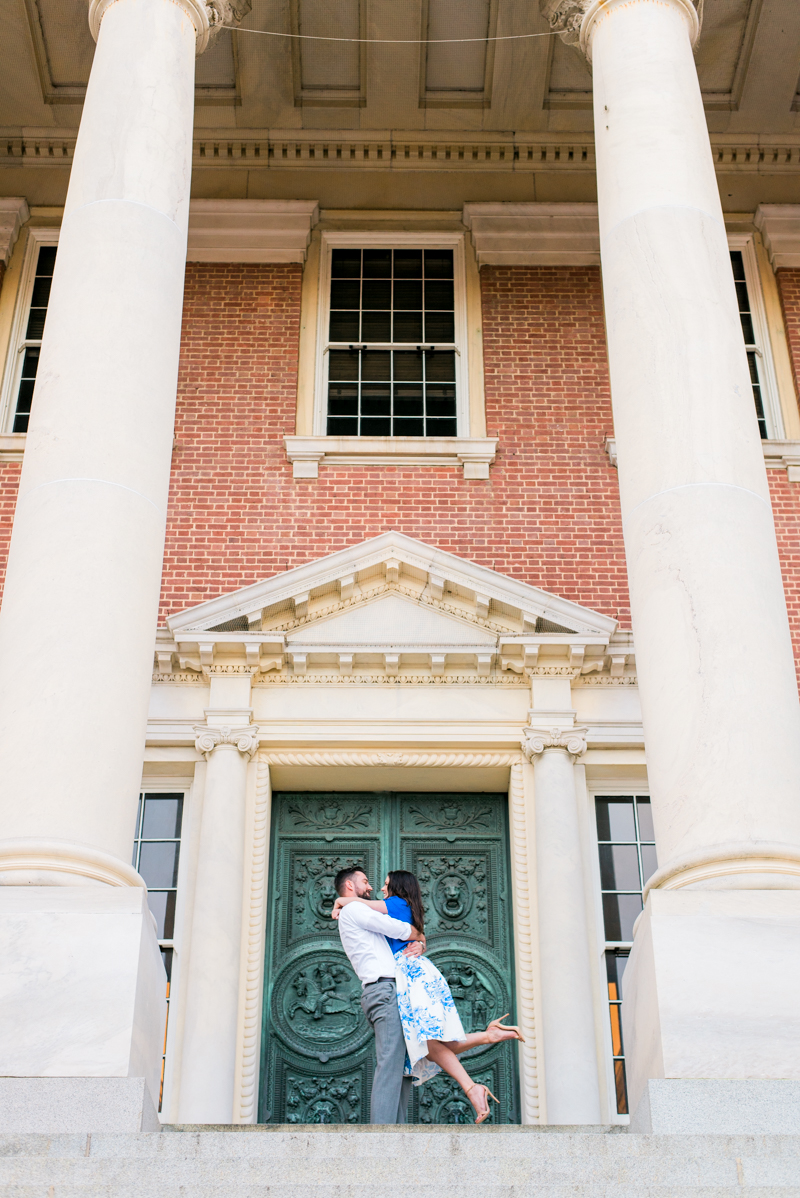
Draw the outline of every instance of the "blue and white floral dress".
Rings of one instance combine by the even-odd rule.
[[[441,1072],[440,1066],[427,1059],[427,1040],[454,1041],[465,1039],[465,1032],[447,982],[438,969],[425,956],[409,957],[403,954],[408,942],[387,937],[396,962],[396,983],[398,1006],[407,1050],[406,1075],[412,1075],[416,1087]],[[393,896],[386,900],[387,913],[394,918],[412,923],[409,904],[404,900]]]

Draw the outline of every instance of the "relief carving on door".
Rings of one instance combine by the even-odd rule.
[[[369,1120],[369,1097],[374,1061],[374,1038],[360,1008],[361,987],[341,947],[336,924],[329,918],[335,897],[332,881],[340,868],[358,865],[365,869],[377,893],[389,868],[407,868],[418,874],[423,892],[429,955],[448,980],[466,1031],[482,1030],[492,1018],[514,1011],[514,994],[506,795],[489,794],[376,794],[368,793],[274,794],[259,1120],[277,1123],[357,1123]],[[517,1049],[507,1043],[474,1050],[464,1058],[471,1075],[491,1087],[504,1104],[492,1113],[492,1122],[518,1122]],[[457,1084],[443,1074],[413,1091],[408,1121],[420,1123],[473,1123],[474,1113]]]

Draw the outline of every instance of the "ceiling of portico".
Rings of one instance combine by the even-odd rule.
[[[549,31],[536,0],[254,0],[239,32],[224,34],[197,62],[195,192],[202,196],[315,197],[326,207],[344,207],[348,183],[329,180],[332,173],[396,171],[394,186],[375,178],[363,181],[366,207],[458,207],[464,199],[594,199],[594,176],[590,72],[579,51],[550,36],[441,46],[433,38],[505,37]],[[71,151],[94,51],[87,21],[87,0],[0,0],[0,144],[0,193],[29,195],[34,203],[62,203]],[[730,137],[742,140],[735,168],[754,147],[784,139],[789,149],[800,149],[800,4],[795,0],[705,0],[703,28],[696,56],[710,130],[724,150]],[[786,180],[763,184],[772,160],[758,160],[760,200],[780,202],[796,198]],[[370,39],[366,44],[261,36],[262,32]],[[800,168],[800,152],[789,162],[781,144],[780,167],[794,175]],[[736,209],[751,206],[741,189],[726,191]],[[419,202],[419,170],[435,172]],[[64,146],[36,148],[33,141],[62,136]],[[387,39],[431,39],[430,44],[385,44]],[[470,176],[470,184],[453,180],[455,170]],[[36,164],[37,179],[19,174],[47,157]],[[327,184],[317,179],[327,169]]]

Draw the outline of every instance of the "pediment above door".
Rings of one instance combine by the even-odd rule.
[[[159,642],[159,670],[166,666],[199,671],[240,661],[262,675],[292,676],[336,673],[357,676],[451,676],[483,678],[539,668],[577,672],[585,668],[602,669],[616,620],[398,533],[388,533],[170,617],[168,623],[172,640]]]

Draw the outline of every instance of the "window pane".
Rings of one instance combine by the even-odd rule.
[[[157,928],[157,940],[172,939],[174,934],[174,927],[176,894],[175,890],[163,891],[148,890],[148,905],[156,920]]]
[[[183,796],[164,796],[147,794],[145,798],[144,815],[141,834],[143,839],[160,839],[179,838],[181,833],[182,810]]]
[[[395,418],[393,422],[393,436],[408,436],[421,437],[425,435],[424,422],[422,419],[401,418],[399,419]]]
[[[329,416],[327,422],[327,435],[332,436],[358,436],[358,418],[353,418],[335,417]]]
[[[418,343],[423,341],[423,323],[422,312],[403,311],[394,313],[394,342],[403,342]]]
[[[331,287],[331,308],[338,309],[358,309],[360,305],[360,282],[356,280],[348,280],[333,280]]]
[[[599,841],[636,841],[636,835],[633,810],[633,798],[628,798],[596,799],[596,809],[598,836]]]
[[[20,383],[18,394],[17,409],[17,415],[23,415],[27,416],[31,411],[32,401],[35,383],[33,379],[27,379],[23,378]]]
[[[753,345],[755,342],[755,335],[751,315],[746,312],[741,312],[740,317],[745,345]]]
[[[623,995],[622,986],[623,975],[628,961],[628,950],[612,950],[605,953],[609,994],[610,998],[614,997],[621,1000]],[[612,987],[615,993],[612,994]]]
[[[456,414],[455,387],[427,385],[427,414],[432,417],[454,417]]]
[[[364,280],[362,287],[362,305],[364,309],[391,309],[391,283],[387,280]]]
[[[605,890],[639,890],[641,886],[639,872],[638,851],[636,845],[613,845],[601,844],[599,848],[601,879],[601,887]]]
[[[394,377],[396,381],[410,381],[423,380],[423,356],[421,352],[402,352],[394,352]]]
[[[603,904],[605,935],[607,941],[616,942],[622,942],[633,941],[633,924],[642,910],[642,902],[641,895],[637,894],[618,895],[612,894],[603,894]]]
[[[177,883],[177,875],[179,844],[175,842],[143,842],[141,846],[139,872],[149,888],[174,887]]]
[[[448,309],[452,311],[454,307],[454,286],[452,281],[426,281],[425,288],[425,309]]]
[[[167,977],[168,985],[170,984],[173,959],[173,948],[162,948],[161,953],[164,966]]]
[[[423,389],[421,384],[410,384],[394,385],[394,416],[420,416],[424,415],[423,400]]]
[[[361,392],[361,410],[362,416],[391,415],[390,389],[389,385],[377,384],[363,384]]]
[[[734,279],[744,281],[745,277],[744,269],[743,256],[741,251],[731,251],[730,255]]]
[[[332,254],[332,277],[337,278],[359,278],[361,271],[361,251],[357,249],[333,249]]]
[[[329,380],[358,380],[359,374],[359,353],[343,350],[331,350],[329,354]]]
[[[388,418],[362,417],[361,424],[361,434],[367,436],[391,436],[391,420]]]
[[[330,315],[329,334],[329,340],[333,342],[359,342],[359,312],[336,311],[332,310]]]
[[[423,307],[422,298],[422,281],[396,281],[394,285],[394,309],[411,309],[421,311]],[[432,304],[428,306],[441,306]]]
[[[656,871],[658,867],[657,860],[656,849],[654,845],[643,845],[641,849],[642,860],[643,884],[646,884],[649,879]]]
[[[361,372],[362,380],[368,380],[377,381],[390,379],[391,355],[389,351],[366,351],[362,353]]]
[[[387,279],[391,277],[392,250],[364,250],[363,274],[365,278],[383,278]]]
[[[457,436],[457,419],[429,419],[426,420],[426,435],[438,437],[453,437]]]
[[[628,1107],[625,1066],[624,1060],[614,1060],[615,1083],[617,1106],[618,1113],[623,1114],[629,1114]]]
[[[328,410],[330,415],[343,416],[358,416],[358,386],[355,382],[348,384],[337,384],[329,386]]]
[[[57,246],[45,246],[40,248],[37,264],[36,273],[37,276],[52,276],[56,259],[57,250]]]
[[[425,278],[453,278],[453,250],[426,250],[424,255],[425,263]]]
[[[636,802],[640,840],[653,842],[655,839],[652,815],[652,810],[650,800],[639,798]]]
[[[455,353],[451,351],[439,351],[434,353],[425,354],[426,378],[428,382],[455,382]]]
[[[432,343],[452,343],[454,339],[454,317],[452,313],[444,312],[425,312],[425,341]]]
[[[40,308],[46,308],[48,304],[52,282],[52,276],[36,276],[34,283],[31,301],[31,307]]]
[[[362,314],[362,341],[370,342],[388,343],[391,339],[391,312],[365,311]]]
[[[405,278],[422,278],[422,250],[394,250],[394,275],[396,279]]]

